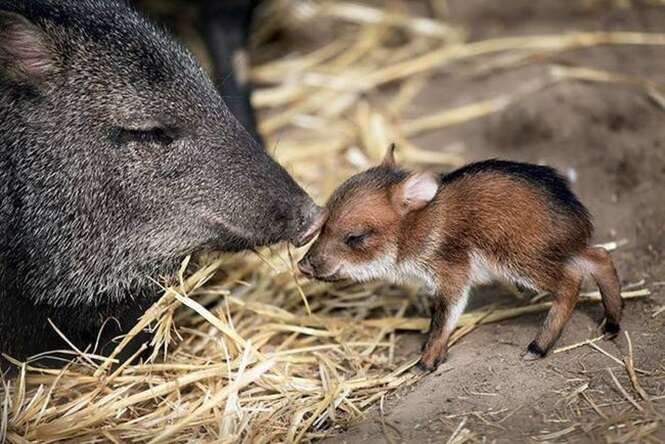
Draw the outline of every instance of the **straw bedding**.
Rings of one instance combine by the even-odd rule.
[[[0,402],[0,437],[12,442],[71,440],[77,442],[287,442],[316,440],[359,419],[393,390],[415,383],[421,376],[411,368],[416,363],[399,355],[399,336],[406,331],[427,331],[428,300],[415,288],[399,288],[380,284],[332,284],[307,281],[297,275],[293,264],[302,253],[284,246],[236,255],[212,254],[185,260],[178,278],[164,284],[164,294],[129,335],[148,327],[153,333],[151,358],[145,363],[135,359],[118,366],[113,358],[96,356],[93,350],[69,350],[72,360],[59,370],[40,370],[38,358],[21,365],[20,377],[2,384]],[[464,30],[410,13],[401,1],[384,8],[341,2],[290,2],[287,8],[278,1],[264,11],[265,24],[256,35],[260,46],[262,35],[279,26],[296,28],[324,22],[329,35],[313,49],[265,62],[253,68],[253,78],[260,86],[253,100],[262,113],[260,128],[274,154],[320,203],[347,176],[376,162],[390,142],[398,143],[400,161],[408,165],[450,168],[465,162],[460,153],[427,151],[410,142],[415,135],[498,112],[531,93],[566,79],[628,83],[662,100],[662,87],[606,72],[554,67],[550,76],[510,93],[416,118],[405,118],[405,108],[424,87],[431,72],[464,61],[491,70],[518,63],[541,52],[563,51],[575,47],[608,44],[664,45],[665,34],[593,33],[504,38],[466,44]],[[489,306],[463,315],[453,343],[481,324],[546,310],[550,304],[539,297],[534,303],[516,299],[512,307]],[[624,297],[644,297],[648,289],[625,290]],[[598,294],[587,294],[584,301],[598,302]]]

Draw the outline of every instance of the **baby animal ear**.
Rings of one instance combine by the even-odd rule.
[[[391,143],[387,149],[383,159],[381,165],[387,167],[392,167],[396,166],[395,156],[394,155],[396,147],[395,143]]]
[[[434,173],[428,172],[416,172],[407,177],[403,182],[398,185],[393,195],[393,203],[398,211],[402,214],[422,209],[432,201],[438,192],[439,184],[439,179]]]

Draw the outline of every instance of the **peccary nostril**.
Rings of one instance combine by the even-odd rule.
[[[298,267],[301,273],[302,273],[307,276],[313,276],[314,272],[313,268],[308,258],[306,257],[299,261],[298,263]]]
[[[303,246],[313,239],[326,222],[328,215],[327,209],[314,205],[310,210],[310,214],[308,218],[308,223],[302,233],[297,234],[293,242],[296,247]]]

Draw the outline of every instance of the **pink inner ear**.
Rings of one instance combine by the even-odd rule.
[[[410,209],[418,209],[423,207],[433,200],[438,191],[438,182],[436,178],[433,174],[424,172],[425,173],[415,173],[407,179],[403,186],[402,195],[405,205]]]
[[[26,73],[32,75],[42,75],[47,73],[54,68],[54,61],[50,50],[45,41],[40,29],[20,16],[0,17],[0,25],[5,25],[4,29],[0,28],[0,57],[3,52],[9,63],[13,62],[17,64],[17,67]]]

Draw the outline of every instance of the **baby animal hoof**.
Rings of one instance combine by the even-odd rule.
[[[439,365],[445,361],[445,358],[441,359],[437,359],[430,363],[423,358],[422,357],[416,365],[417,369],[424,373],[430,373],[436,370],[439,366]]]
[[[616,323],[617,322],[607,320],[603,328],[604,339],[609,340],[615,339],[617,337],[620,330],[620,324]]]
[[[540,355],[535,353],[530,352],[526,352],[521,357],[523,361],[534,361],[544,358]]]
[[[527,361],[532,361],[540,359],[544,357],[546,353],[543,349],[534,342],[529,344],[526,352],[522,356],[522,360]]]

